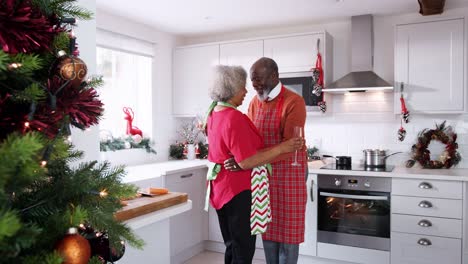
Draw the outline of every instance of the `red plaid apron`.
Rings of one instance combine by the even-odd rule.
[[[302,151],[298,153],[298,161],[303,166],[290,166],[294,158],[288,159],[273,163],[272,162],[273,172],[270,176],[270,201],[272,216],[272,222],[268,223],[268,228],[266,233],[262,235],[262,239],[289,244],[298,244],[304,242],[304,230],[305,212],[307,197],[307,193],[305,185],[306,157],[306,152]],[[269,147],[281,143],[282,133],[280,126],[282,109],[284,100],[284,86],[281,91],[278,97],[276,107],[270,110],[266,108],[264,104],[268,104],[272,102],[262,102],[258,104],[258,108],[253,121],[255,125],[263,136],[265,147]]]

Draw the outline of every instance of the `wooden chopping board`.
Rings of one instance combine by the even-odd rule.
[[[178,204],[187,202],[188,198],[188,194],[184,193],[169,192],[169,193],[152,197],[141,197],[127,201],[128,205],[123,207],[120,211],[116,212],[114,216],[118,220],[123,221],[131,219],[139,216],[157,211]]]

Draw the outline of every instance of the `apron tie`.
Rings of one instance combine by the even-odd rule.
[[[208,166],[207,179],[208,183],[206,195],[205,199],[205,203],[204,210],[208,212],[210,195],[211,193],[211,181],[215,180],[221,169],[221,164],[217,163],[209,162]]]

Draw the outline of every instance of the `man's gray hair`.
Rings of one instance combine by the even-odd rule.
[[[220,102],[225,102],[232,98],[240,89],[245,88],[247,76],[247,74],[244,68],[240,66],[235,66],[217,65],[214,70],[214,79],[213,84],[210,89],[209,93],[212,100]]]

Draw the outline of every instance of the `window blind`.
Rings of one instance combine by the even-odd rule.
[[[96,34],[96,43],[98,46],[115,50],[127,52],[149,57],[154,57],[154,48],[155,44],[144,40],[138,39],[118,33],[113,32],[106,30],[98,28]]]

